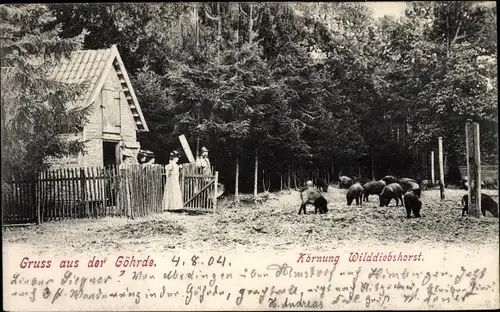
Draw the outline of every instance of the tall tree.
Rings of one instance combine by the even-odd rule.
[[[496,79],[496,57],[492,56],[491,48],[497,45],[483,41],[483,33],[490,30],[492,9],[470,2],[437,2],[435,3],[414,3],[408,8],[405,18],[391,39],[391,45],[400,65],[392,68],[387,77],[392,86],[393,94],[399,98],[399,102],[406,103],[410,123],[412,127],[412,140],[415,145],[436,145],[438,136],[443,136],[448,160],[448,180],[455,181],[460,179],[459,164],[465,160],[465,146],[464,127],[466,119],[473,119],[487,129],[496,123],[495,116],[495,100],[497,89],[490,83]],[[497,138],[493,137],[482,137],[486,149],[497,144],[492,144]]]
[[[83,107],[75,104],[86,87],[78,84],[67,84],[48,80],[47,71],[64,57],[68,57],[73,50],[80,49],[84,34],[68,39],[59,38],[60,29],[47,26],[55,20],[46,6],[33,4],[20,6],[0,5],[0,16],[2,20],[1,45],[2,90],[1,95],[2,119],[2,158],[3,162],[2,175],[18,172],[33,173],[45,168],[48,156],[59,157],[83,152],[83,142],[69,139],[64,135],[80,132],[89,113],[89,107]]]
[[[497,136],[494,100],[496,93],[496,9],[468,2],[411,3],[403,18],[372,19],[370,10],[362,3],[184,3],[51,6],[64,26],[64,35],[70,37],[85,27],[92,31],[85,39],[85,48],[99,48],[117,43],[134,83],[152,132],[140,135],[141,144],[161,154],[179,146],[177,135],[183,133],[191,140],[199,137],[210,150],[217,168],[224,168],[221,176],[229,191],[235,185],[236,166],[243,177],[254,174],[255,151],[258,147],[259,173],[264,172],[266,181],[285,172],[314,167],[332,168],[332,164],[374,164],[383,176],[390,171],[396,174],[412,174],[408,169],[416,164],[416,150],[431,147],[438,136],[444,136],[449,166],[457,168],[463,148],[453,143],[462,143],[464,118],[472,118],[480,122],[484,151],[483,160],[497,158],[497,144],[492,144]],[[253,179],[241,179],[241,191],[252,191]]]

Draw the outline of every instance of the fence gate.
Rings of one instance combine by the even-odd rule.
[[[218,172],[207,174],[202,174],[199,169],[193,164],[183,164],[183,167],[181,175],[181,184],[184,206],[184,210],[192,211],[211,212],[215,212],[217,209],[217,197],[222,193],[222,187],[218,182]]]

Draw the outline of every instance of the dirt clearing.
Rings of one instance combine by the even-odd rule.
[[[370,196],[370,201],[362,206],[346,206],[345,191],[331,186],[326,196],[329,210],[326,215],[314,214],[314,206],[308,206],[306,215],[297,215],[300,204],[299,193],[295,191],[275,193],[263,204],[243,204],[237,208],[231,208],[229,198],[220,201],[221,213],[213,215],[190,215],[183,213],[165,213],[134,220],[122,218],[112,218],[76,220],[45,223],[39,226],[13,227],[3,227],[4,254],[10,249],[25,250],[33,255],[72,256],[124,252],[137,254],[170,251],[174,249],[191,250],[218,250],[278,251],[301,248],[305,250],[327,251],[336,248],[370,244],[374,246],[418,246],[444,248],[451,246],[469,247],[490,245],[498,250],[499,238],[499,219],[490,216],[477,218],[461,217],[461,198],[465,191],[446,189],[446,200],[441,201],[437,190],[423,191],[422,196],[422,218],[407,219],[404,207],[395,207],[395,201],[391,202],[389,207],[379,207],[378,196]],[[498,202],[498,190],[484,190],[488,194]]]

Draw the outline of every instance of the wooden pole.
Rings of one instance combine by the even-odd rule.
[[[431,151],[430,159],[431,163],[431,185],[434,185],[435,183],[435,174],[434,159],[435,159],[434,155],[434,151]]]
[[[213,210],[215,214],[217,211],[217,202],[218,184],[218,171],[216,171],[215,174],[214,188],[213,197]]]
[[[468,214],[477,218],[481,217],[481,173],[479,137],[479,123],[472,123],[471,120],[467,120],[466,127],[466,137],[467,159],[467,166],[469,183],[468,192],[468,204],[469,210]]]
[[[254,177],[254,198],[258,197],[257,196],[258,180],[258,149],[255,149],[255,160]]]
[[[239,157],[237,154],[236,159],[236,165],[235,182],[235,202],[238,203],[239,203]]]
[[[184,193],[185,195],[185,172],[187,168],[185,170],[184,168],[180,168],[180,180],[181,194],[183,199],[185,198]],[[185,166],[187,167],[187,165]]]
[[[440,186],[441,194],[441,199],[444,199],[444,188],[445,184],[444,183],[444,165],[443,152],[443,148],[442,137],[439,137],[438,140],[439,163]]]

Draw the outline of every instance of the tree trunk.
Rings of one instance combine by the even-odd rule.
[[[198,135],[197,133],[196,144],[196,152],[195,150],[196,158],[198,158],[199,157],[200,143],[199,133]],[[196,114],[197,120],[197,125],[201,124],[200,123],[200,107],[198,107],[197,110]]]
[[[255,149],[255,161],[254,178],[254,195],[255,199],[257,197],[258,179],[258,149]]]
[[[447,163],[448,171],[447,180],[448,182],[453,184],[458,185],[462,178],[460,170],[459,163],[457,158],[457,154],[453,147],[449,146],[448,147],[448,156]]]
[[[331,182],[335,182],[337,178],[335,174],[335,165],[334,161],[332,161],[331,170]]]
[[[199,135],[197,135],[196,144],[196,158],[200,157],[199,156],[200,144],[200,140]]]
[[[288,177],[287,186],[290,191],[291,188],[291,169],[289,164],[288,169]]]
[[[239,41],[239,24],[240,14],[239,16],[240,6],[241,6],[239,2],[237,3],[236,4],[236,22],[237,20],[236,24],[235,37],[235,41],[238,47]]]
[[[371,163],[371,170],[372,180],[375,180],[375,176],[374,163],[373,157],[372,156]]]
[[[220,4],[221,3],[217,2],[217,45],[217,54],[218,62],[220,62],[220,53],[222,37],[222,19],[220,9]]]
[[[179,28],[178,32],[179,30],[179,34],[180,46],[182,47],[184,46],[184,42],[183,37],[184,39],[183,32],[183,27],[182,20],[179,16],[178,26]]]
[[[262,179],[263,191],[267,190],[266,189],[265,180],[265,172],[266,171],[262,170],[263,171],[262,175]]]
[[[249,36],[249,41],[247,42],[251,43],[253,39],[253,4],[249,4],[249,14],[248,18],[249,18],[248,30]]]
[[[293,183],[295,186],[296,189],[297,187],[297,170],[294,170],[293,173]]]
[[[193,12],[194,16],[195,30],[196,50],[197,51],[199,51],[199,24],[198,7],[198,3],[196,2],[194,2],[194,7]]]
[[[238,203],[239,203],[239,157],[237,154],[236,159],[236,164],[235,181],[235,202]]]

